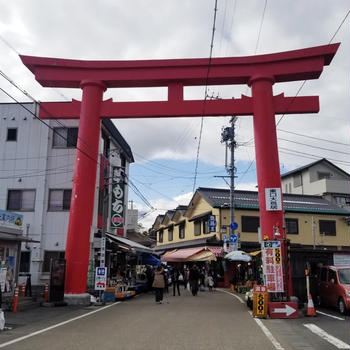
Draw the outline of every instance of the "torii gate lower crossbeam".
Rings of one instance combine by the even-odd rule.
[[[76,159],[66,251],[67,262],[65,292],[69,294],[83,294],[86,290],[90,229],[92,221],[95,178],[97,162],[98,140],[100,118],[136,118],[235,115],[254,115],[254,133],[258,183],[261,232],[270,239],[274,239],[274,231],[284,228],[282,195],[275,121],[275,114],[306,113],[318,112],[318,97],[295,97],[273,96],[272,88],[274,83],[319,78],[324,66],[329,65],[340,44],[332,44],[323,46],[272,54],[246,57],[214,58],[210,61],[210,73],[207,77],[209,59],[189,59],[130,61],[85,61],[25,56],[21,56],[22,61],[35,75],[36,80],[43,86],[54,87],[81,88],[83,92],[82,103],[75,101],[71,103],[41,103],[40,118],[80,118]],[[217,85],[248,84],[252,90],[252,98],[243,96],[239,99],[211,101],[206,101],[203,109],[203,101],[183,101],[183,86]],[[102,101],[103,90],[115,87],[168,87],[168,101],[142,102],[123,102]]]

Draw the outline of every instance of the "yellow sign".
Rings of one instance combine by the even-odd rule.
[[[274,251],[275,264],[278,265],[282,264],[281,263],[281,249],[279,248],[275,248]]]
[[[259,288],[254,288],[253,299],[253,316],[262,318],[266,318],[267,317],[268,307],[268,295],[267,288],[264,286],[254,286]]]

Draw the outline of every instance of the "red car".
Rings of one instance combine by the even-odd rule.
[[[340,313],[344,314],[350,310],[350,266],[323,266],[320,270],[318,277],[318,286],[317,303],[320,305],[330,306],[333,307],[337,307]]]

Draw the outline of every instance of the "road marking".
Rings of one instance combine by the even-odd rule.
[[[271,342],[275,348],[275,349],[280,350],[284,350],[284,349],[281,345],[274,337],[269,330],[262,322],[261,320],[257,318],[253,318],[262,330],[266,336]],[[250,313],[251,315],[251,312]]]
[[[221,292],[223,292],[231,295],[238,299],[242,304],[246,303],[238,296],[233,293],[231,293],[227,291],[220,289],[215,289]]]
[[[345,321],[345,319],[340,317],[339,317],[329,314],[319,311],[316,310],[316,314],[317,313],[328,316],[329,317],[340,320]]]
[[[302,324],[306,327],[312,332],[319,336],[333,345],[339,349],[350,349],[350,345],[333,336],[329,334],[319,327],[314,324]]]
[[[110,305],[105,306],[98,309],[90,312],[70,319],[57,324],[43,329],[29,334],[12,340],[5,343],[0,344],[0,348],[3,348],[7,346],[21,341],[29,338],[43,333],[53,329],[69,323],[74,321],[88,316],[101,311],[105,309],[109,308],[118,304],[122,302],[119,301],[114,303]]]

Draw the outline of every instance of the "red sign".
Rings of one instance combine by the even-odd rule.
[[[266,293],[268,292],[267,287],[268,286],[258,285],[254,285],[253,290],[254,293]]]
[[[298,318],[299,316],[298,310],[298,306],[297,302],[270,302],[269,305],[269,314],[271,318],[280,318],[278,319],[285,318]]]

